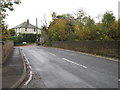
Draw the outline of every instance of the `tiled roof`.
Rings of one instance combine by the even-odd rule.
[[[21,23],[21,24],[14,27],[14,29],[19,28],[35,28],[37,27],[33,25],[28,22],[25,22]]]

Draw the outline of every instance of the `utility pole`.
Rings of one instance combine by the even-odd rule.
[[[36,17],[36,42],[38,42],[38,21]]]

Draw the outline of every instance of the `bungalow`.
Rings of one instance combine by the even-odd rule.
[[[41,30],[37,27],[29,23],[29,19],[27,19],[27,22],[24,22],[14,27],[16,34],[17,35],[21,34],[19,33],[24,34],[41,34]]]

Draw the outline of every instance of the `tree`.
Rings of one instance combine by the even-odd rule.
[[[110,11],[108,11],[104,13],[102,20],[102,25],[101,29],[102,27],[101,32],[101,33],[103,37],[104,35],[103,40],[109,40],[110,38],[108,34],[110,34],[107,32],[110,32],[110,27],[115,20],[115,16],[112,15],[114,14]]]
[[[114,17],[112,12],[108,11],[103,14],[103,17],[100,17],[103,19],[101,19],[102,21],[98,23],[95,23],[94,19],[92,18],[90,17],[92,16],[87,16],[83,10],[79,10],[75,15],[74,17],[70,14],[56,15],[56,13],[52,13],[55,14],[51,16],[54,16],[53,20],[50,24],[48,28],[48,34],[51,40],[57,40],[61,41],[68,40],[120,40],[120,35],[119,37],[120,32],[119,27],[120,21],[115,21],[115,17]]]
[[[110,29],[108,32],[108,36],[113,40],[120,40],[120,29],[118,29],[118,21],[114,21],[112,24],[111,22]]]
[[[0,12],[0,20],[1,22],[0,23],[2,23],[2,21],[6,16],[7,14],[6,13],[7,9],[11,11],[13,11],[14,10],[13,5],[16,4],[20,4],[21,3],[20,0],[13,0],[15,1],[11,0],[0,0],[0,9],[1,7]]]
[[[13,29],[9,29],[8,32],[10,36],[15,36],[16,34],[15,30],[12,28]]]
[[[51,41],[49,40],[48,31],[48,25],[46,15],[44,15],[43,18],[42,23],[43,25],[41,27],[41,35],[37,36],[41,38],[39,41],[41,42],[37,42],[38,45],[43,44],[46,42],[47,42]]]
[[[7,9],[11,11],[13,11],[14,10],[13,5],[14,4],[20,4],[21,3],[20,0],[13,0],[15,1],[11,0],[0,0],[0,33],[2,36],[2,40],[6,40],[8,35],[7,28],[4,27],[6,27],[5,23],[3,19],[5,19],[5,18],[7,15],[6,10],[7,12]],[[0,35],[0,37],[1,37],[1,36]]]
[[[78,10],[76,14],[75,12],[75,16],[76,20],[82,21],[82,20],[85,16],[85,12],[81,9],[82,10]]]
[[[105,14],[103,16],[102,22],[103,24],[104,29],[105,28],[109,28],[112,22],[113,23],[115,20],[115,16],[112,15],[114,14],[110,11],[109,11],[105,12]]]
[[[56,19],[57,13],[56,12],[52,12],[52,14],[51,15],[53,20]]]
[[[56,19],[55,19],[50,23],[49,27],[48,34],[51,40],[60,40],[58,41],[70,40],[72,33],[73,35],[74,29],[74,25],[69,18],[64,15],[57,15],[60,17],[57,18],[56,16]]]
[[[3,41],[7,40],[8,36],[7,26],[3,24],[1,25],[2,31],[2,39]]]
[[[52,21],[50,26],[49,29],[48,34],[50,38],[50,40],[61,40],[59,41],[64,40],[66,39],[65,31],[64,33],[64,31],[66,23],[66,20],[58,19],[54,20],[53,23]]]
[[[77,14],[76,13],[77,17],[76,15],[76,22],[75,26],[74,30],[75,28],[75,33],[79,40],[93,40],[97,39],[95,38],[97,34],[95,23],[95,22],[90,16],[86,16],[84,11],[83,10],[79,10]]]

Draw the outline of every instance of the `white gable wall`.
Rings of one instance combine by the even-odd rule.
[[[26,28],[20,28],[20,32],[23,33],[31,33],[36,34],[36,30],[35,32],[34,29],[30,28],[24,29]]]
[[[27,30],[24,28],[19,28],[15,29],[18,36],[20,32],[22,34],[23,33],[27,34],[31,33],[32,34],[36,34],[37,33],[36,30],[35,30],[31,28],[27,28]],[[38,29],[38,34],[41,34],[41,30]]]

